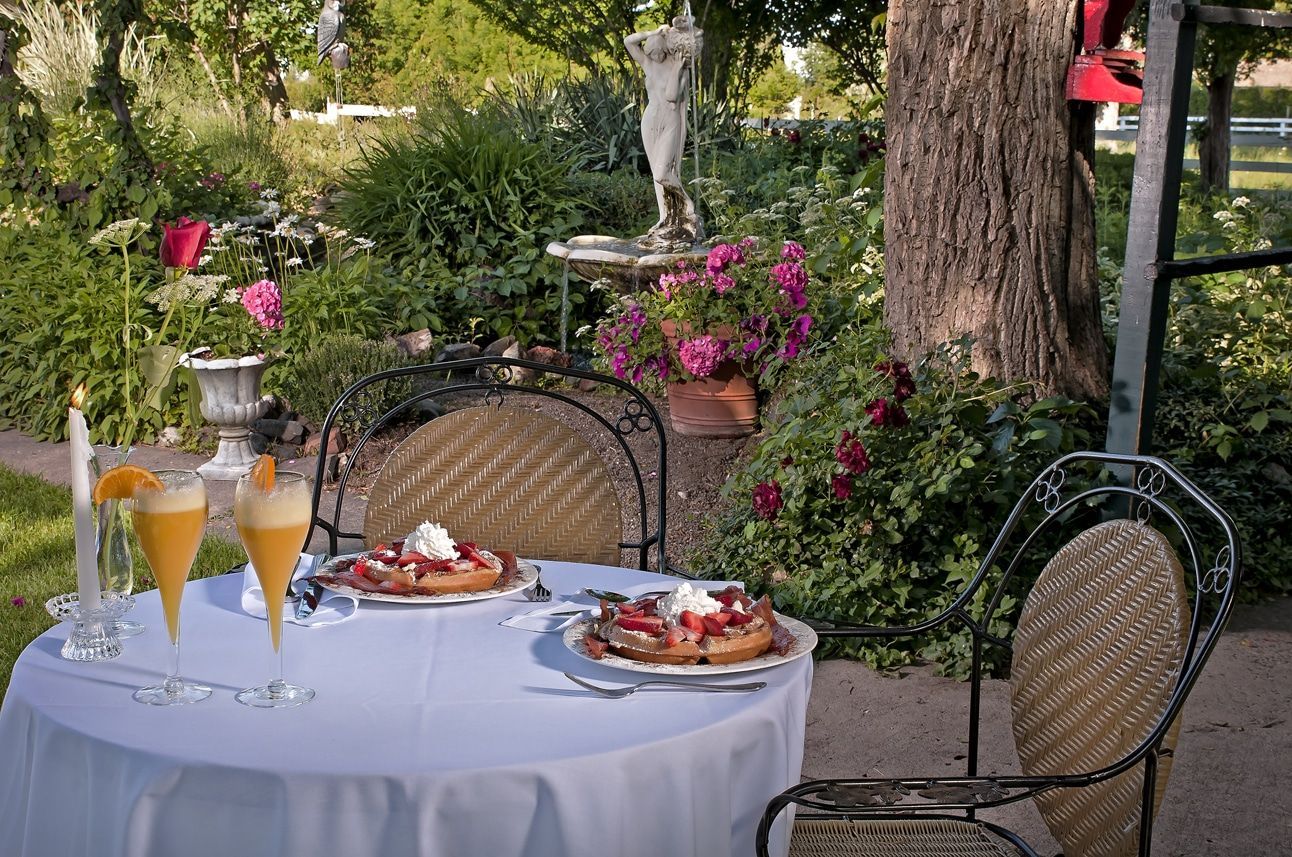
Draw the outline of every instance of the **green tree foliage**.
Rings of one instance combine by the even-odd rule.
[[[0,19],[0,207],[29,199],[35,202],[46,201],[52,192],[44,169],[53,156],[48,144],[49,126],[38,99],[15,73],[13,61],[25,35],[20,24],[8,19]]]
[[[770,0],[768,11],[773,25],[790,45],[804,47],[815,41],[825,46],[837,56],[851,83],[860,83],[874,92],[882,91],[885,72],[886,54],[884,26],[887,4],[884,0],[861,0],[857,2],[842,2],[838,0]]]
[[[497,82],[522,74],[560,75],[569,68],[566,61],[543,45],[530,43],[501,27],[468,0],[374,0],[362,43],[356,44],[352,68],[363,96],[379,104],[414,104],[446,91],[459,101],[470,102]]]
[[[151,0],[147,11],[172,44],[185,46],[200,67],[216,98],[231,116],[259,100],[270,113],[279,114],[286,106],[286,94],[280,81],[285,64],[307,69],[315,66],[313,27],[320,5],[310,0]],[[348,32],[362,33],[365,13],[362,4],[346,8]]]
[[[758,117],[775,117],[787,111],[790,102],[801,92],[804,81],[783,63],[775,62],[769,66],[755,82],[749,92],[750,115]]]
[[[534,4],[526,0],[476,0],[477,5],[501,27],[535,45],[556,46],[570,62],[590,72],[635,73],[635,66],[623,47],[623,40],[633,32],[667,23],[684,8],[679,1],[639,3],[622,0],[574,0],[561,4]],[[697,23],[705,32],[705,50],[700,63],[701,86],[716,100],[740,101],[759,74],[769,65],[776,51],[773,40],[776,30],[773,16],[764,4],[755,0],[707,0],[693,5]]]

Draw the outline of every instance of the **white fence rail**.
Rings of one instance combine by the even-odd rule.
[[[1261,134],[1274,135],[1285,139],[1292,138],[1292,117],[1279,118],[1275,117],[1269,118],[1232,117],[1230,121],[1232,134]],[[1139,116],[1135,114],[1119,115],[1116,131],[1137,131],[1139,126]],[[1188,126],[1193,129],[1205,123],[1205,116],[1188,116]]]
[[[335,125],[341,116],[361,118],[390,117],[399,116],[412,119],[417,113],[416,107],[410,106],[398,108],[390,108],[381,106],[360,104],[337,104],[329,101],[325,112],[314,112],[290,109],[290,118],[294,120],[314,121],[320,124]]]

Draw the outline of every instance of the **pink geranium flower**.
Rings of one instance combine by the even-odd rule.
[[[723,358],[727,344],[709,334],[689,340],[682,340],[678,345],[679,358],[684,368],[697,378],[709,377],[716,371]]]

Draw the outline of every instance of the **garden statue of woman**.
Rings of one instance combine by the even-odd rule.
[[[686,14],[674,18],[672,24],[628,36],[624,43],[630,55],[644,69],[648,101],[642,119],[642,138],[654,182],[660,218],[642,240],[651,244],[693,243],[703,239],[703,227],[692,200],[683,187],[680,170],[686,138],[687,101],[690,96],[690,71],[703,46],[703,31],[694,26],[694,19]]]

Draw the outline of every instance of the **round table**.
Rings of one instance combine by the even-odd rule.
[[[752,855],[757,821],[768,799],[799,779],[812,666],[811,657],[752,673],[713,677],[717,681],[764,680],[769,686],[753,694],[644,692],[619,700],[596,697],[570,683],[561,672],[612,685],[650,677],[597,664],[566,650],[559,633],[536,633],[497,624],[530,608],[519,594],[478,602],[428,606],[363,603],[350,621],[312,629],[285,623],[286,678],[317,689],[315,701],[295,709],[256,710],[235,703],[234,691],[269,679],[277,669],[263,621],[242,612],[240,574],[189,583],[182,609],[182,675],[214,687],[214,696],[196,705],[159,708],[136,704],[130,692],[157,679],[167,663],[168,646],[156,592],[143,593],[132,616],[149,625],[115,661],[77,665],[58,656],[67,628],[54,628],[34,641],[17,660],[0,716],[0,754],[7,770],[0,784],[0,853],[10,857],[255,857],[400,857],[404,855],[596,855]],[[606,567],[544,561],[543,580],[560,597],[585,586],[616,589],[669,577]]]

